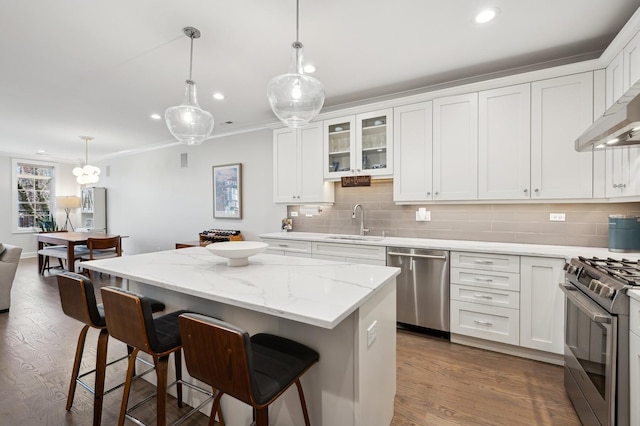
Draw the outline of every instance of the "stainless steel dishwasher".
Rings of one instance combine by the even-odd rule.
[[[387,247],[387,266],[399,267],[401,272],[397,279],[397,322],[401,325],[415,326],[448,334],[450,330],[449,309],[449,251],[394,247]]]

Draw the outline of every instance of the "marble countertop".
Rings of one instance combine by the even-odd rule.
[[[553,257],[569,259],[580,256],[590,257],[595,256],[603,258],[609,257],[636,260],[640,260],[640,252],[628,253],[620,253],[610,252],[608,248],[528,244],[453,240],[393,237],[368,237],[362,240],[354,240],[336,239],[331,237],[341,236],[341,234],[309,233],[305,232],[276,232],[258,235],[262,238],[272,238],[339,243],[344,244],[372,245],[394,247],[426,248],[446,250],[479,252],[547,257]]]
[[[640,290],[628,290],[627,293],[630,297],[639,302],[640,302]]]
[[[225,258],[213,255],[204,247],[187,248],[83,262],[83,268],[114,275],[131,280],[163,288],[324,328],[331,329],[352,313],[400,272],[399,268],[338,262],[267,254],[261,254],[250,257],[250,265],[241,267],[228,267]]]

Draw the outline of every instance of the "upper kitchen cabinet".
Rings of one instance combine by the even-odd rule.
[[[478,93],[470,93],[461,95],[438,98],[433,101],[433,200],[476,200],[478,193]]]
[[[273,176],[274,202],[292,204],[317,203],[333,203],[334,199],[333,182],[324,182],[322,157],[323,151],[323,122],[318,122],[299,129],[285,128],[274,130],[273,135]]]
[[[606,148],[606,176],[605,197],[610,198],[633,196],[640,195],[640,147],[636,146],[624,146],[615,148]]]
[[[610,62],[605,71],[605,107],[608,108],[612,106],[624,93],[625,90],[623,66],[623,53],[621,52]]]
[[[324,121],[325,134],[324,145],[324,178],[336,180],[344,176],[359,175],[383,176],[390,177],[393,173],[393,109],[387,109]]]
[[[635,34],[635,35],[623,49],[623,92],[625,92],[639,80],[640,80],[640,32]]]
[[[575,139],[593,122],[593,72],[587,72],[534,82],[531,87],[532,106],[531,117],[531,199],[564,199],[591,198],[593,193],[592,172],[593,152],[576,152],[574,148]]]
[[[479,92],[478,179],[478,199],[506,199],[513,200],[530,199],[530,83]]]
[[[432,101],[394,108],[394,165],[393,196],[395,202],[423,201],[432,199],[432,133],[433,123],[432,112],[433,108]]]

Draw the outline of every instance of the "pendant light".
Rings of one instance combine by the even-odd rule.
[[[185,95],[181,105],[168,108],[165,112],[165,119],[168,129],[175,138],[182,143],[188,145],[200,145],[204,139],[211,135],[214,125],[214,120],[212,115],[208,112],[201,109],[197,101],[196,93],[196,85],[192,78],[193,40],[200,37],[201,33],[198,29],[191,27],[187,27],[183,29],[184,34],[191,39],[189,78],[186,82]]]
[[[267,93],[271,107],[275,115],[288,127],[297,128],[306,126],[319,112],[323,106],[325,94],[323,84],[315,78],[304,73],[303,65],[303,45],[299,40],[299,0],[296,0],[296,40],[292,45],[292,55],[288,73],[274,77],[268,84]]]
[[[100,169],[98,167],[90,165],[88,161],[88,141],[95,139],[89,136],[80,136],[81,139],[85,141],[85,163],[84,167],[77,167],[72,170],[77,182],[82,185],[93,184],[97,183],[99,180]]]

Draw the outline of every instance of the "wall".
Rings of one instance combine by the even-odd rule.
[[[272,190],[272,132],[268,130],[253,132],[209,140],[198,146],[177,145],[173,147],[113,159],[96,163],[103,170],[99,185],[107,188],[107,219],[109,232],[130,236],[123,240],[123,248],[127,255],[175,248],[176,242],[197,240],[199,232],[212,228],[242,230],[245,239],[256,240],[259,233],[279,231],[281,220],[286,214],[286,207],[273,204]],[[243,218],[239,220],[213,219],[212,166],[242,162]],[[187,167],[181,167],[181,153],[187,153]]]
[[[360,221],[359,212],[356,220],[351,219],[353,207],[358,203],[363,205],[366,219],[365,226],[370,229],[369,235],[381,235],[382,231],[391,236],[462,240],[600,247],[608,247],[608,214],[640,214],[640,203],[529,204],[446,204],[414,205],[395,205],[392,200],[393,186],[391,181],[372,181],[372,187],[342,188],[338,182],[335,186],[335,205],[324,208],[321,214],[311,217],[293,217],[293,227],[294,231],[358,234]],[[432,221],[427,222],[415,222],[415,212],[420,207],[424,207],[431,212]],[[566,222],[549,222],[549,213],[566,213]],[[299,210],[297,206],[289,206],[289,213]]]

